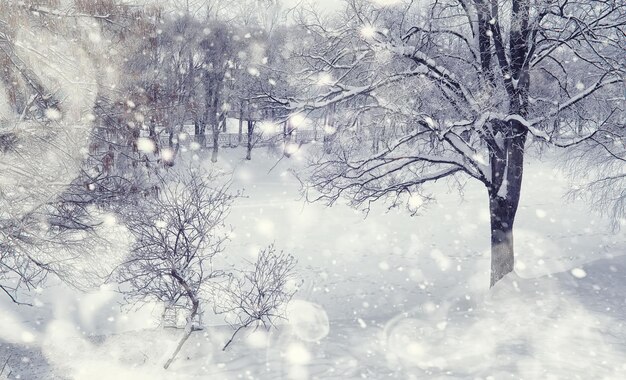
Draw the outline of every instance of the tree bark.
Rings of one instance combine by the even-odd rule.
[[[513,229],[514,218],[511,214],[511,205],[508,199],[499,197],[500,196],[490,194],[489,204],[491,216],[491,269],[490,288],[507,274],[513,271],[514,267],[514,252]]]
[[[243,127],[243,120],[244,116],[243,101],[240,106],[239,118],[238,123],[238,146],[241,145],[242,141]]]
[[[491,287],[506,275],[514,270],[514,250],[513,227],[520,199],[523,174],[524,154],[527,131],[525,127],[516,121],[499,124],[498,128],[508,136],[504,142],[505,146],[501,149],[494,144],[490,150],[491,166],[494,181],[488,189],[491,226],[491,276],[490,283]]]
[[[507,274],[514,270],[514,251],[513,226],[519,202],[522,181],[525,145],[528,130],[519,120],[498,121],[494,125],[496,133],[500,133],[505,140],[500,145],[495,139],[487,138],[490,154],[492,178],[489,187],[489,192],[491,219],[491,274],[490,287],[494,285]],[[493,82],[493,72],[490,68],[491,56],[490,42],[482,34],[490,30],[492,34],[498,62],[503,73],[510,73],[509,79],[504,81],[509,100],[509,114],[527,117],[529,101],[528,92],[530,81],[528,70],[529,7],[521,0],[513,0],[511,6],[511,19],[517,24],[510,28],[508,63],[505,51],[504,40],[500,34],[500,27],[498,23],[498,2],[491,1],[491,15],[487,9],[486,2],[478,1],[481,58],[483,69],[489,82]]]
[[[201,149],[207,148],[206,147],[206,134],[205,136],[206,126],[204,119],[203,121],[198,121],[194,122],[194,129],[195,141],[200,145]]]
[[[329,127],[332,131],[335,127],[335,105],[333,104],[327,112],[325,116],[325,126]],[[328,154],[332,153],[332,142],[334,135],[336,131],[330,134],[328,133],[324,134],[323,141],[324,153]]]
[[[171,167],[174,166],[175,157],[177,156],[179,149],[180,145],[180,141],[179,141],[177,136],[180,134],[172,129],[169,130],[168,146],[172,153],[172,158],[169,160],[164,161],[164,165]]]
[[[219,137],[220,131],[219,126],[215,126],[213,130],[213,145],[211,161],[214,163],[217,162],[218,153],[219,149]]]
[[[253,145],[253,137],[254,121],[252,120],[248,120],[247,123],[247,149],[246,160],[251,160],[251,153]]]

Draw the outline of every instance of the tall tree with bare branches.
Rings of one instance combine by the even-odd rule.
[[[309,87],[317,85],[319,90],[295,93],[291,97],[267,96],[292,113],[309,114],[316,109],[336,107],[334,122],[337,132],[331,149],[313,160],[309,174],[309,198],[333,203],[345,195],[354,206],[366,205],[383,198],[390,199],[394,205],[419,195],[422,185],[445,178],[478,180],[486,186],[491,218],[491,287],[514,268],[513,227],[521,193],[524,162],[529,144],[539,142],[562,147],[577,145],[598,135],[608,125],[623,117],[624,55],[624,29],[626,25],[626,4],[612,0],[571,1],[509,0],[394,1],[388,3],[363,0],[348,0],[342,17],[332,22],[324,20],[315,11],[301,11],[298,23],[309,33],[290,52],[294,65],[294,76]],[[581,113],[587,117],[574,129],[566,122]]]

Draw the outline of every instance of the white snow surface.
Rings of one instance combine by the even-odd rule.
[[[253,161],[245,161],[243,149],[223,149],[218,164],[234,170],[234,188],[245,188],[245,197],[237,201],[228,221],[235,230],[225,255],[234,261],[253,258],[258,249],[272,243],[298,257],[298,273],[305,281],[289,308],[289,322],[269,331],[245,331],[225,353],[220,349],[233,331],[216,317],[206,316],[207,329],[194,333],[168,371],[161,366],[180,336],[181,330],[156,328],[158,309],[147,307],[127,314],[119,310],[117,294],[107,287],[83,294],[55,281],[35,294],[35,307],[17,306],[0,297],[0,368],[8,361],[13,379],[336,379],[626,379],[626,234],[610,234],[607,222],[580,203],[568,203],[562,198],[568,182],[548,157],[527,160],[521,203],[515,228],[516,271],[489,290],[489,220],[486,189],[471,183],[466,186],[463,198],[443,181],[429,188],[438,200],[411,218],[406,211],[386,211],[382,206],[373,209],[368,216],[342,205],[327,208],[320,204],[306,204],[298,197],[299,182],[286,170],[303,164],[300,153],[282,161],[270,172],[277,159],[260,149],[253,152]]]

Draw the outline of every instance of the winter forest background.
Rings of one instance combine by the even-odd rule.
[[[626,379],[626,2],[615,0],[281,0],[0,0],[0,379]]]

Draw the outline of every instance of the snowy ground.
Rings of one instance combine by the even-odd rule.
[[[277,161],[259,149],[251,162],[242,161],[243,150],[223,150],[221,160],[235,168],[234,188],[245,188],[246,197],[238,201],[229,219],[236,233],[225,254],[235,258],[253,257],[259,248],[271,243],[299,257],[299,273],[306,281],[290,309],[290,323],[277,330],[244,334],[227,352],[220,351],[230,332],[227,326],[215,326],[194,334],[168,372],[161,365],[181,331],[155,329],[155,314],[149,307],[130,314],[120,313],[115,293],[107,289],[82,295],[57,283],[39,292],[35,308],[0,303],[0,371],[7,358],[12,379],[352,379],[482,378],[567,379],[626,379],[626,233],[611,234],[605,220],[588,210],[583,203],[566,203],[562,197],[567,188],[567,180],[548,160],[527,162],[521,204],[515,229],[516,272],[488,291],[489,247],[486,191],[477,184],[466,184],[462,199],[455,188],[444,182],[429,188],[438,199],[417,216],[409,217],[405,211],[385,212],[382,207],[372,210],[368,217],[347,207],[304,204],[298,197],[298,183],[287,171],[290,165],[298,167],[298,157],[281,161],[271,173],[267,172]]]

